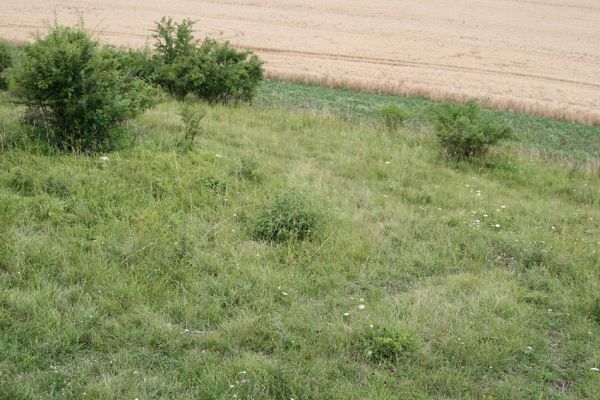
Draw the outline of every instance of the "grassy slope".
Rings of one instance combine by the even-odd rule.
[[[403,97],[385,94],[376,94],[345,90],[338,90],[303,84],[284,84],[273,81],[265,81],[258,94],[257,103],[264,105],[283,105],[294,109],[301,108],[311,111],[325,111],[352,120],[373,118],[377,109],[388,104],[397,104],[413,112],[416,116],[409,122],[409,127],[414,130],[427,129],[426,110],[439,102],[417,97]],[[595,127],[547,118],[496,110],[489,110],[494,118],[505,121],[514,127],[517,138],[523,150],[582,161],[598,161],[600,157],[600,126]]]
[[[15,149],[0,153],[0,399],[98,398],[107,399],[195,398],[314,399],[483,398],[593,398],[600,390],[600,375],[590,369],[600,366],[600,316],[592,309],[600,287],[600,187],[597,177],[555,167],[543,161],[520,160],[502,153],[484,165],[454,164],[440,158],[430,135],[406,131],[390,135],[367,125],[353,125],[341,119],[268,108],[211,108],[207,117],[207,132],[190,152],[177,151],[176,139],[182,130],[173,101],[153,109],[130,126],[138,137],[129,149],[108,154],[109,160],[77,155],[43,156]],[[325,228],[311,241],[277,245],[252,241],[246,229],[266,199],[290,186],[306,192],[327,216]],[[417,347],[394,365],[377,365],[368,355],[370,331],[381,327],[411,336]],[[0,109],[6,132],[14,128],[15,111],[4,101]],[[263,179],[246,179],[253,168]]]

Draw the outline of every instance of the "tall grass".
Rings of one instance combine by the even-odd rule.
[[[598,178],[542,160],[521,159],[505,147],[480,163],[453,162],[442,157],[429,133],[404,127],[395,136],[369,124],[357,124],[335,117],[269,107],[207,106],[203,132],[184,153],[178,144],[185,127],[178,115],[179,105],[169,100],[129,124],[136,137],[128,149],[94,156],[43,153],[15,142],[0,154],[0,399],[156,398],[329,399],[465,398],[594,398],[600,389],[600,326],[597,321],[600,213]],[[309,194],[315,210],[327,215],[327,221],[314,238],[276,243],[255,239],[249,228],[275,195],[289,189]],[[19,123],[14,108],[2,97],[0,113],[9,136],[17,132]]]

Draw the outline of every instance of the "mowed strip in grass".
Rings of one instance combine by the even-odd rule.
[[[598,177],[544,161],[518,158],[508,146],[494,153],[486,162],[454,163],[442,157],[429,131],[406,129],[393,133],[369,124],[357,124],[335,117],[267,107],[208,107],[204,132],[191,149],[179,145],[183,132],[177,103],[168,100],[129,125],[134,137],[129,147],[106,155],[48,155],[28,150],[29,144],[3,149],[0,155],[0,399],[226,399],[573,398],[594,398],[600,390],[600,253],[600,188]],[[305,193],[321,216],[320,227],[309,240],[276,244],[255,240],[251,234],[253,221],[272,197],[289,189]],[[5,138],[17,129],[18,112],[4,98],[0,110]]]
[[[430,124],[428,110],[442,103],[421,97],[405,97],[383,93],[379,94],[348,90],[340,90],[299,83],[283,83],[267,80],[262,83],[257,94],[256,104],[294,109],[300,108],[311,112],[335,114],[349,121],[374,120],[379,109],[390,104],[396,104],[413,113],[413,117],[407,123],[408,128],[416,131],[427,130]],[[546,158],[557,159],[571,163],[582,164],[592,163],[594,169],[598,170],[598,160],[600,160],[600,126],[591,126],[536,116],[499,110],[489,110],[485,112],[500,121],[514,127],[518,149],[526,155],[532,154],[535,159],[540,155]]]

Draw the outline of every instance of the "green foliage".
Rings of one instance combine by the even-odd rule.
[[[258,163],[255,159],[251,158],[243,158],[238,164],[235,170],[235,174],[249,181],[254,182],[258,182],[262,180],[262,174]]]
[[[483,114],[479,105],[474,100],[459,104],[443,104],[433,108],[434,124],[435,131],[441,145],[449,156],[459,159],[468,159],[481,156],[487,153],[490,147],[504,140],[512,137],[512,129],[508,126]]]
[[[156,62],[151,52],[148,48],[140,49],[142,50],[125,48],[126,49],[116,49],[117,60],[119,64],[119,69],[123,71],[129,78],[139,78],[148,83],[152,83],[156,82],[157,70]]]
[[[404,123],[407,130],[418,132],[429,131],[432,119],[427,116],[426,110],[438,106],[440,102],[421,97],[405,97],[382,93],[371,93],[352,90],[340,90],[302,83],[284,83],[265,79],[260,85],[253,103],[263,106],[272,106],[294,110],[300,109],[307,110],[317,114],[332,113],[353,123],[364,121],[379,121],[376,111],[390,103],[397,104],[411,113],[411,118]],[[483,117],[495,119],[500,123],[507,123],[514,128],[514,134],[519,146],[537,153],[547,155],[551,158],[557,155],[561,158],[566,157],[577,162],[588,162],[596,163],[600,152],[600,126],[585,125],[538,116],[500,110],[482,109]]]
[[[171,18],[163,18],[156,26],[154,37],[156,41],[155,48],[155,58],[157,66],[157,83],[176,96],[182,98],[189,94],[193,94],[199,98],[213,102],[248,101],[252,99],[255,93],[257,85],[263,78],[262,63],[254,53],[247,51],[239,51],[230,47],[228,43],[220,43],[214,40],[206,39],[198,46],[192,35],[194,22],[188,19],[178,23],[174,23]]]
[[[5,75],[7,70],[12,64],[12,59],[11,48],[4,42],[0,41],[0,90],[8,88],[8,81]]]
[[[593,320],[600,324],[600,296],[596,296],[592,303],[591,309],[591,313]]]
[[[40,128],[39,132],[52,146],[79,151],[96,151],[114,147],[122,132],[118,129],[124,121],[139,114],[150,105],[152,92],[150,87],[141,80],[127,75],[120,69],[117,52],[114,48],[100,46],[81,26],[74,28],[55,26],[45,38],[38,38],[35,43],[24,47],[18,68],[14,69],[15,92],[27,107],[27,121]]]
[[[9,146],[0,159],[0,398],[15,399],[136,399],[168,398],[309,399],[594,399],[599,391],[600,328],[590,307],[600,288],[598,230],[600,202],[582,202],[578,194],[598,198],[598,177],[538,159],[511,157],[511,169],[481,167],[473,163],[440,164],[436,146],[427,135],[411,134],[390,138],[372,124],[354,124],[301,109],[287,110],[277,107],[205,105],[210,134],[202,136],[202,150],[176,154],[176,141],[182,130],[178,102],[168,100],[131,122],[131,131],[142,132],[133,148],[107,155],[47,154]],[[327,230],[316,228],[315,239],[273,246],[252,238],[252,220],[266,196],[301,181],[304,194],[327,204]],[[6,93],[0,93],[0,117],[12,133],[20,112]],[[259,160],[262,181],[257,185],[237,172],[243,159]],[[520,267],[531,253],[530,268]],[[417,116],[404,127],[410,133]]]
[[[378,109],[377,114],[380,120],[381,120],[388,130],[393,131],[397,130],[410,116],[409,112],[397,105],[393,104],[390,104],[385,106]]]
[[[368,334],[366,340],[366,354],[371,360],[379,364],[384,363],[389,363],[394,364],[401,360],[414,355],[417,349],[416,342],[412,334],[404,331],[391,331],[387,329],[379,328]]]
[[[183,140],[187,143],[192,143],[197,136],[202,132],[201,122],[206,115],[206,110],[200,107],[197,102],[195,102],[193,96],[189,96],[182,102],[179,114],[185,126]]]
[[[190,19],[184,19],[181,23],[173,22],[172,17],[163,17],[156,25],[153,36],[155,40],[155,50],[161,57],[161,61],[168,65],[172,64],[175,60],[193,53],[196,48],[196,43],[193,34],[193,27],[195,22]]]
[[[267,204],[262,212],[253,222],[252,232],[255,239],[276,242],[281,242],[289,240],[303,240],[308,238],[313,235],[321,221],[322,217],[315,209],[313,205],[305,196],[295,190],[290,190],[275,197],[271,202]]]
[[[226,193],[227,189],[227,183],[219,178],[212,176],[204,177],[199,181],[204,187],[218,194]]]

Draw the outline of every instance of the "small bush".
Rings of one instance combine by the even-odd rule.
[[[0,41],[0,89],[6,89],[8,85],[8,82],[5,75],[7,70],[12,64],[12,59],[11,48],[5,43]]]
[[[196,137],[202,132],[202,128],[201,124],[202,120],[206,115],[206,110],[194,102],[194,96],[189,97],[189,95],[182,104],[180,110],[179,114],[184,124],[184,142],[189,143],[193,142]]]
[[[155,48],[155,57],[157,72],[156,82],[161,86],[176,96],[182,98],[189,94],[193,94],[198,97],[212,102],[247,101],[253,98],[257,86],[263,77],[262,63],[253,52],[236,50],[230,47],[228,42],[222,43],[206,38],[199,46],[192,35],[194,22],[188,19],[178,23],[174,23],[171,18],[163,18],[156,26],[154,37],[156,41]]]
[[[312,204],[301,194],[295,191],[288,191],[274,198],[254,221],[252,228],[252,232],[255,239],[276,242],[280,242],[290,240],[303,240],[308,238],[314,234],[320,220],[321,216],[314,208]]]
[[[15,92],[27,106],[27,121],[37,127],[50,145],[65,149],[80,151],[96,151],[113,148],[122,131],[117,130],[126,119],[137,115],[150,105],[152,97],[152,89],[141,80],[127,75],[120,68],[118,51],[110,47],[100,46],[81,26],[73,28],[55,26],[45,38],[38,38],[35,43],[24,47],[18,68],[14,69]]]
[[[395,363],[400,360],[410,356],[414,354],[416,350],[416,342],[410,333],[401,331],[394,332],[384,329],[378,329],[368,335],[366,340],[367,356],[373,361],[379,364],[384,363]]]
[[[484,116],[479,105],[474,101],[459,104],[445,104],[433,109],[435,131],[441,145],[449,156],[459,159],[468,159],[485,155],[490,147],[504,140],[512,137],[512,131],[510,127],[493,120],[492,118]]]
[[[391,104],[381,108],[377,112],[378,116],[387,129],[391,131],[395,131],[410,117],[410,113],[402,108],[396,105]]]

